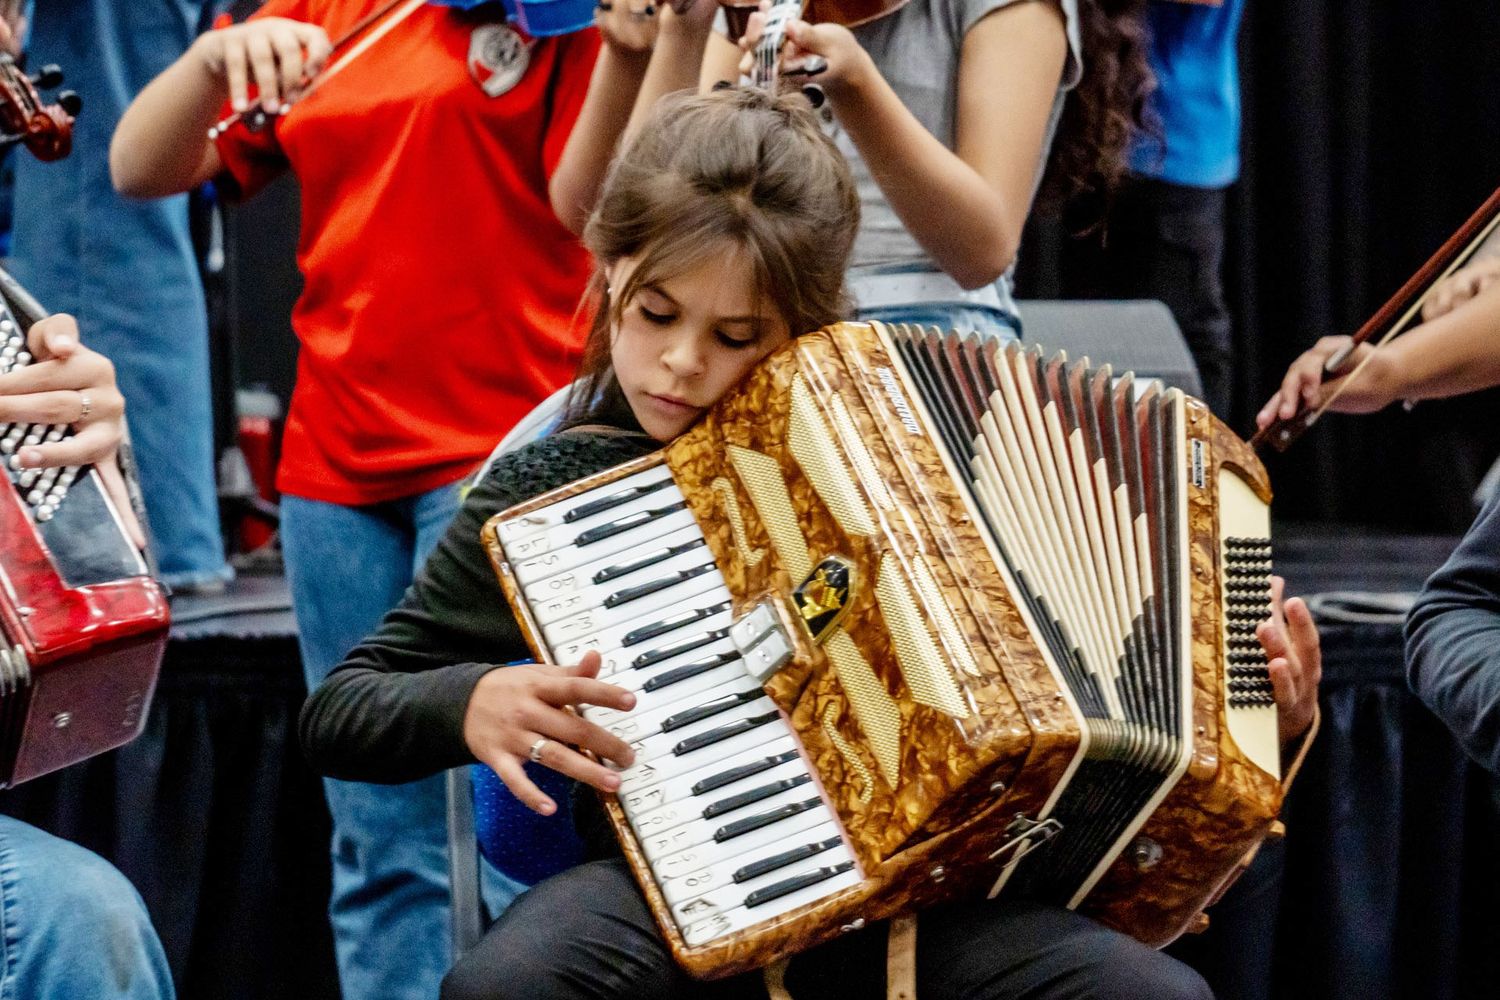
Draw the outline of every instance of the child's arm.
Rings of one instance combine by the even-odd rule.
[[[696,87],[716,4],[713,0],[696,0],[684,15],[665,4],[655,19],[632,18],[626,0],[614,0],[613,8],[598,20],[603,42],[582,109],[549,184],[549,195],[555,215],[573,233],[581,233],[598,199],[607,168],[623,138],[636,128],[657,99],[665,94]]]
[[[1342,373],[1349,373],[1368,358],[1363,370],[1328,407],[1335,412],[1358,413],[1374,412],[1399,399],[1443,398],[1500,385],[1500,285],[1494,285],[1446,314],[1398,336],[1380,347],[1360,344],[1345,363]],[[1280,388],[1257,415],[1257,426],[1264,427],[1277,419],[1289,419],[1301,408],[1317,408],[1341,385],[1337,379],[1325,381],[1324,365],[1328,358],[1349,345],[1350,337],[1324,337],[1290,365]]]
[[[141,92],[124,113],[111,141],[110,166],[112,180],[119,193],[138,198],[160,197],[188,190],[217,175],[223,167],[215,144],[207,138],[208,129],[216,123],[226,98],[237,111],[250,110],[249,85],[255,83],[261,107],[271,112],[296,99],[305,80],[318,72],[330,51],[328,38],[321,27],[284,18],[264,17],[205,33],[174,63]]]
[[[823,87],[837,117],[859,151],[896,215],[942,269],[965,287],[978,287],[996,280],[1013,262],[1030,206],[1048,126],[1068,52],[1062,9],[1052,0],[1015,3],[992,11],[969,29],[961,49],[956,110],[956,151],[950,151],[906,108],[849,30],[836,25],[793,22],[787,31],[794,48],[783,63],[783,71],[796,68],[809,53],[826,59],[828,68],[812,78]],[[760,33],[758,20],[746,37],[750,42]]]
[[[570,231],[580,234],[598,197],[606,170],[628,121],[652,55],[652,47],[657,34],[657,20],[631,17],[625,0],[614,0],[613,8],[595,15],[602,41],[584,102],[547,188],[554,213]]]

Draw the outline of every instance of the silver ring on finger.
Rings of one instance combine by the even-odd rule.
[[[75,422],[81,422],[89,417],[92,411],[92,402],[89,396],[79,391],[80,411],[79,416]]]
[[[544,748],[551,740],[544,737],[535,741],[530,747],[528,753],[529,760],[535,763],[541,763],[541,755]]]

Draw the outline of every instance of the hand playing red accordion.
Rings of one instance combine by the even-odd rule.
[[[107,358],[81,344],[74,317],[61,313],[36,322],[29,332],[26,346],[34,361],[0,376],[0,424],[71,424],[75,433],[61,440],[25,446],[16,453],[21,468],[38,468],[95,465],[136,546],[144,548],[144,535],[134,515],[116,457],[124,432],[124,400],[116,384],[114,366]]]

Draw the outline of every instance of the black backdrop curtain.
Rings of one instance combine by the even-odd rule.
[[[1290,361],[1321,334],[1353,332],[1500,184],[1500,5],[1492,1],[1364,0],[1272,3],[1251,1],[1247,8],[1241,48],[1245,107],[1242,178],[1231,198],[1226,270],[1239,364],[1233,413],[1235,429],[1248,434],[1253,414],[1275,388]],[[1474,515],[1468,495],[1500,449],[1500,393],[1363,417],[1330,416],[1288,454],[1268,460],[1280,517],[1423,530],[1463,530]],[[1054,297],[1059,225],[1044,220],[1032,226],[1024,246],[1019,288],[1024,297]]]

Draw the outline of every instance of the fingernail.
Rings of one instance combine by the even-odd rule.
[[[35,467],[40,465],[42,461],[42,455],[40,451],[34,448],[23,448],[19,454],[19,461],[22,467]]]
[[[618,789],[621,783],[621,779],[616,775],[611,774],[605,777],[603,784],[607,789],[612,791]]]
[[[539,804],[538,811],[543,815],[552,815],[556,809],[556,805],[549,801]]]
[[[241,98],[237,98],[232,102],[232,106],[235,111],[243,113],[248,107],[248,102]]]
[[[636,703],[636,697],[632,694],[628,694],[622,698],[622,706],[625,710],[629,710],[633,709]]]
[[[285,115],[289,113],[290,109],[290,103],[284,103],[280,105],[277,113],[281,115]]]

